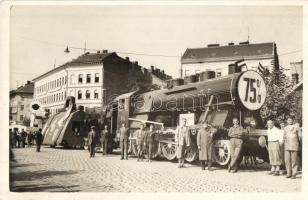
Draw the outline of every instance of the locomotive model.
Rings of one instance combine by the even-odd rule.
[[[109,105],[109,112],[106,117],[112,132],[115,135],[121,123],[125,123],[130,132],[130,146],[129,151],[134,154],[137,153],[135,132],[139,127],[140,123],[154,124],[158,130],[155,139],[156,142],[154,146],[155,156],[162,156],[169,160],[175,159],[177,148],[174,138],[176,129],[180,124],[183,117],[187,119],[190,130],[190,134],[192,145],[186,148],[186,161],[192,162],[197,159],[198,152],[196,142],[196,136],[201,124],[206,120],[212,125],[219,129],[214,138],[214,149],[213,153],[214,161],[220,165],[225,166],[230,160],[230,147],[227,129],[232,126],[232,117],[238,117],[242,126],[247,127],[251,121],[255,122],[256,126],[245,134],[243,149],[243,154],[248,155],[252,154],[257,157],[265,161],[269,160],[267,150],[258,145],[258,138],[265,135],[264,125],[260,116],[259,111],[266,99],[266,87],[263,78],[255,71],[246,71],[244,72],[236,73],[225,76],[173,87],[168,89],[156,90],[144,93],[138,93],[138,91],[120,95]]]

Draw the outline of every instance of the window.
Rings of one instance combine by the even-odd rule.
[[[91,83],[91,74],[87,74],[86,83]]]
[[[86,99],[90,99],[90,91],[88,90],[86,90]]]
[[[83,81],[83,75],[81,74],[79,74],[78,79],[78,83],[82,83]]]
[[[62,91],[61,96],[61,100],[64,100],[64,96]]]
[[[78,92],[78,99],[82,99],[82,91],[80,89]]]
[[[98,83],[99,81],[99,74],[97,73],[95,73],[95,83]]]
[[[58,92],[56,95],[56,101],[58,101]]]
[[[61,85],[64,85],[64,77],[62,77],[62,80]]]
[[[98,99],[98,91],[96,89],[94,92],[94,99]]]
[[[65,76],[65,80],[64,84],[67,84],[67,76]]]
[[[75,84],[75,77],[73,73],[70,77],[70,84],[73,84],[71,85]]]
[[[66,90],[64,93],[64,99],[66,99],[67,95]]]
[[[22,115],[20,115],[20,121],[23,121],[24,120],[24,116]]]
[[[24,105],[21,105],[20,108],[21,111],[25,110],[24,109]]]
[[[221,77],[221,72],[217,72],[217,77]]]

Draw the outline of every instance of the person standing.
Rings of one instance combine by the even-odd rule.
[[[18,130],[15,130],[16,135],[17,147],[20,148],[21,146],[21,135]]]
[[[23,128],[20,134],[21,138],[21,147],[24,148],[25,148],[25,146],[27,134],[24,130]]]
[[[42,130],[40,127],[39,131],[36,132],[34,138],[35,136],[36,146],[36,152],[40,152],[40,148],[43,141],[43,136],[41,132]]]
[[[236,173],[238,170],[238,160],[241,154],[242,146],[243,143],[242,136],[244,132],[243,129],[243,127],[239,125],[239,121],[237,117],[233,118],[233,125],[229,130],[228,135],[230,138],[230,147],[231,161],[228,168],[228,172]]]
[[[197,137],[197,144],[199,151],[199,159],[201,163],[202,170],[205,170],[205,164],[207,163],[209,172],[210,171],[212,171],[212,167],[211,169],[212,163],[212,157],[213,141],[213,137],[214,135],[217,131],[218,130],[209,125],[207,121],[205,121],[199,131]]]
[[[301,132],[299,127],[298,124],[293,124],[293,118],[289,117],[287,119],[287,125],[284,129],[285,152],[285,164],[287,172],[286,178],[291,178],[295,180],[298,169],[298,152],[300,149]]]
[[[279,176],[280,168],[281,163],[282,165],[281,151],[280,146],[281,138],[279,129],[275,127],[273,122],[272,120],[268,120],[267,124],[268,130],[267,129],[268,143],[268,149],[269,157],[271,168],[270,172],[268,174],[270,175]]]
[[[282,160],[281,158],[282,163],[280,167],[280,175],[282,175],[286,173],[285,163],[284,158],[284,150],[285,152],[284,144],[285,140],[284,142],[284,132],[285,124],[282,120],[279,125],[280,127],[280,137],[281,139],[279,143],[280,145],[281,156]]]
[[[129,134],[128,130],[125,126],[125,123],[122,123],[120,130],[119,128],[120,140],[121,156],[121,160],[123,160],[125,155],[125,159],[128,160],[128,146]]]
[[[145,137],[144,124],[140,124],[140,129],[136,131],[137,145],[137,162],[139,162],[139,160],[143,161],[143,153],[144,149]]]
[[[151,123],[148,131],[146,131],[145,138],[145,144],[147,152],[147,162],[152,162],[152,155],[153,157],[152,153],[154,141],[155,132],[153,123],[152,125]]]
[[[182,126],[179,126],[176,131],[175,140],[177,147],[177,153],[178,163],[179,163],[178,167],[181,168],[186,167],[184,166],[185,154],[185,148],[190,146],[190,140],[189,129],[187,125],[187,119],[185,118],[184,117],[182,122],[183,122]]]
[[[27,136],[28,147],[31,147],[33,139],[33,133],[30,131]]]
[[[96,136],[95,126],[91,126],[91,130],[88,135],[88,143],[90,151],[90,158],[95,156],[96,139],[97,135]]]
[[[109,134],[108,127],[109,126],[105,125],[103,130],[101,131],[100,140],[102,150],[102,154],[105,155],[107,154],[107,150],[108,140]]]

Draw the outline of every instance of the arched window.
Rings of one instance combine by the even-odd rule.
[[[98,90],[95,90],[94,93],[94,99],[98,99]]]
[[[56,97],[56,101],[58,101],[58,97],[59,97],[57,92]]]
[[[82,83],[83,81],[83,74],[79,74],[78,79],[78,83]]]
[[[91,74],[87,74],[86,79],[86,83],[91,83]]]
[[[86,99],[90,99],[90,90],[86,90]]]
[[[64,77],[62,77],[62,80],[61,85],[64,85]]]
[[[73,85],[75,84],[75,77],[73,73],[70,77],[70,84]]]
[[[82,99],[82,91],[80,90],[78,90],[78,97],[76,98],[81,99]]]
[[[95,83],[99,83],[99,74],[97,73],[95,73]]]

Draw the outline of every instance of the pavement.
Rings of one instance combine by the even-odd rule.
[[[87,150],[67,149],[58,149],[47,147],[42,147],[41,152],[37,153],[34,148],[13,149],[14,156],[14,160],[10,162],[10,190],[14,192],[42,192],[46,191],[51,192],[118,192],[300,192],[302,183],[301,173],[300,172],[297,179],[286,179],[285,176],[275,176],[267,175],[268,164],[264,164],[256,166],[242,166],[238,173],[228,173],[226,169],[218,166],[214,166],[214,171],[202,171],[200,167],[197,163],[191,164],[186,164],[186,168],[178,168],[177,163],[161,159],[155,160],[151,163],[147,162],[137,162],[135,157],[131,157],[127,160],[120,160],[120,156],[116,153],[111,155],[103,156],[98,152],[94,158],[90,158]]]

